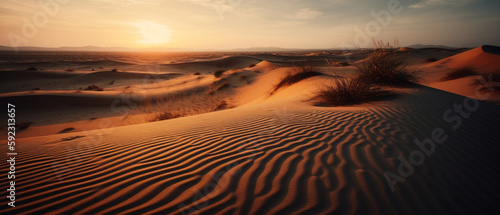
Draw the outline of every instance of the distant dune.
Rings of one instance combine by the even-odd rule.
[[[498,47],[484,46],[469,50],[443,50],[439,48],[399,50],[394,54],[406,57],[420,78],[420,84],[412,87],[391,87],[398,95],[388,99],[352,106],[331,107],[315,106],[310,99],[323,85],[332,83],[337,78],[354,76],[357,65],[364,63],[372,51],[270,54],[229,55],[159,64],[159,71],[146,72],[136,69],[144,65],[127,64],[117,65],[115,72],[109,69],[64,71],[65,67],[46,70],[0,70],[1,88],[0,101],[16,103],[19,122],[31,121],[30,127],[19,132],[16,141],[20,154],[15,166],[20,170],[16,180],[16,208],[6,208],[6,197],[2,201],[1,214],[487,214],[496,213],[500,176],[496,169],[500,163],[500,147],[497,143],[500,138],[500,107],[495,103],[499,97],[494,82],[485,82],[484,77],[499,69]],[[277,89],[276,85],[300,63],[314,64],[314,70],[323,73]],[[150,112],[141,112],[167,101],[163,114],[212,104],[202,114],[149,120]],[[478,72],[454,79],[445,79],[453,69],[471,66]],[[350,64],[341,66],[334,63],[348,60]],[[7,147],[0,147],[0,153],[7,153]],[[9,187],[3,179],[0,186]],[[103,65],[91,64],[95,69]]]

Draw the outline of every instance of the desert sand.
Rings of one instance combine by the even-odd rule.
[[[313,105],[310,100],[319,87],[339,76],[349,76],[356,72],[355,65],[363,62],[371,51],[331,52],[293,54],[242,54],[160,64],[151,71],[145,71],[136,65],[120,64],[115,71],[103,64],[103,69],[89,70],[96,65],[84,65],[71,72],[64,71],[64,67],[32,71],[20,69],[5,69],[0,72],[0,102],[16,104],[17,121],[33,123],[17,134],[17,151],[16,208],[7,208],[7,198],[2,199],[1,214],[351,214],[490,214],[497,209],[500,174],[497,170],[499,165],[500,115],[498,81],[500,54],[497,47],[484,46],[473,49],[401,49],[396,53],[406,56],[420,78],[418,87],[395,89],[400,93],[394,98],[351,106],[329,107]],[[144,101],[165,98],[185,99],[194,107],[212,97],[215,107],[222,99],[227,105],[193,112],[191,116],[159,121],[148,120],[151,114],[140,111]],[[317,62],[317,69],[328,75],[312,77],[270,93],[283,76],[292,69],[294,63],[307,57]],[[444,79],[451,70],[472,67],[477,73],[454,79]],[[330,66],[325,59],[337,62],[345,61],[347,55],[352,60],[349,66]],[[218,89],[214,83],[223,79],[228,86]],[[102,87],[104,91],[84,90],[90,85]],[[216,70],[224,71],[220,77],[213,76]],[[6,147],[1,147],[0,153],[7,153]],[[0,187],[9,187],[3,179]],[[423,148],[417,143],[428,143]],[[395,174],[399,181],[387,173]],[[4,173],[8,169],[4,161]],[[38,68],[44,65],[30,65]]]

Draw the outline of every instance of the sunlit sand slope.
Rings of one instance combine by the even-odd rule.
[[[475,214],[483,214],[496,207],[500,175],[498,171],[500,147],[498,143],[500,122],[499,107],[485,102],[476,103],[461,96],[421,86],[416,93],[373,105],[349,108],[323,108],[285,102],[269,103],[160,122],[120,127],[110,130],[104,130],[19,139],[18,146],[16,189],[16,208],[6,208],[7,200],[3,197],[1,214],[181,214],[187,213],[210,214]],[[424,154],[414,140],[433,139],[435,129],[442,129],[447,138],[441,144],[437,143],[429,156],[419,157],[414,154]],[[405,180],[394,184],[393,193],[384,175],[388,171]],[[402,168],[405,178],[398,171],[400,158],[419,164]],[[462,115],[452,111],[455,104],[465,105]],[[0,187],[8,187],[3,179]],[[7,171],[5,161],[2,170]]]

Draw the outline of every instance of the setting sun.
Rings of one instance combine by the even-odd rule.
[[[148,45],[149,44],[159,44],[169,42],[170,32],[165,26],[154,23],[148,22],[144,22],[142,23],[138,23],[134,25],[138,28],[140,33],[142,37],[139,41],[139,43]]]

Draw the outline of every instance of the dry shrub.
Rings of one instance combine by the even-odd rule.
[[[67,127],[69,128],[66,128],[62,130],[59,132],[58,133],[60,134],[69,132],[75,129],[76,128],[71,127]]]
[[[177,118],[181,117],[181,115],[173,113],[167,110],[166,110],[154,113],[150,121],[159,121],[171,119]]]
[[[225,71],[223,70],[218,70],[214,72],[214,77],[218,78],[222,76]]]
[[[213,110],[213,111],[217,111],[227,109],[229,108],[229,104],[224,100],[223,100],[219,102]]]
[[[323,89],[319,90],[314,98],[317,105],[339,106],[360,104],[371,101],[382,99],[392,95],[389,91],[384,90],[371,84],[371,83],[356,79],[356,78],[349,79],[345,78],[339,78],[329,85],[324,86]]]
[[[248,76],[246,75],[241,75],[239,78],[240,81],[244,81],[248,84],[251,82]]]
[[[101,91],[105,90],[101,87],[96,85],[89,85],[88,87],[84,88],[84,90],[93,91]]]
[[[335,61],[331,59],[325,59],[328,65],[328,66],[333,67],[342,67],[351,65],[348,63],[350,62],[344,61]]]
[[[293,69],[293,71],[289,73],[278,83],[270,94],[272,95],[273,94],[279,89],[286,86],[289,86],[311,77],[316,76],[324,75],[323,73],[317,72],[316,73],[314,65],[310,62],[306,61],[296,65]]]
[[[220,79],[222,80],[215,81],[211,84],[207,91],[207,94],[211,95],[215,94],[215,93],[230,87],[230,85],[226,79]]]
[[[408,63],[405,58],[399,56],[395,53],[381,49],[376,49],[370,56],[366,61],[357,65],[357,71],[358,73],[356,79],[357,79],[363,82],[381,85],[396,86],[408,86],[418,81],[415,72],[411,71],[409,67]]]

